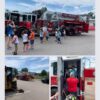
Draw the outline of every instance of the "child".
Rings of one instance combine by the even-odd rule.
[[[43,32],[43,38],[45,42],[46,40],[47,32]]]
[[[46,38],[47,42],[49,38],[49,32],[47,31]]]
[[[35,34],[32,29],[29,37],[31,47],[29,48],[32,49],[34,48],[34,44]]]
[[[57,43],[61,44],[61,33],[58,29],[56,32]]]
[[[22,33],[23,44],[24,46],[23,47],[23,51],[26,52],[27,51],[29,47],[29,43],[28,38],[27,30],[24,30]]]
[[[15,49],[13,53],[15,55],[17,55],[18,51],[18,48],[19,40],[16,32],[15,31],[12,41],[13,45],[14,43]]]
[[[64,28],[63,33],[64,39],[66,35],[66,30]]]
[[[44,30],[40,29],[40,35],[39,33],[40,36],[40,40],[42,44],[43,42],[43,31]]]

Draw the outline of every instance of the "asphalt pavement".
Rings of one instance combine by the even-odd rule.
[[[49,100],[49,85],[47,84],[42,83],[40,80],[28,81],[23,81],[19,80],[17,81],[18,85],[18,89],[23,89],[24,91],[24,93],[18,93],[10,92],[6,92],[6,100]]]
[[[18,55],[94,55],[95,53],[95,31],[91,31],[88,33],[82,33],[81,35],[77,36],[66,36],[61,38],[62,44],[58,44],[55,40],[55,37],[53,36],[52,35],[49,39],[49,41],[45,41],[42,45],[40,42],[40,41],[39,37],[36,37],[34,46],[34,50],[30,50],[26,52],[23,52],[23,45],[22,40],[23,39],[19,38],[19,42]],[[13,49],[14,51],[14,47],[12,44],[12,49],[8,50],[6,45],[5,50],[5,54],[8,55],[12,55]],[[5,44],[7,44],[7,37],[4,39],[6,39]]]

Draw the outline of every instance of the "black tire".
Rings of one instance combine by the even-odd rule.
[[[55,95],[55,94],[58,90],[58,88],[56,87],[51,87],[51,96]]]

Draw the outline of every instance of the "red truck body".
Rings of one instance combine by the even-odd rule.
[[[47,26],[48,28],[48,32],[49,30],[50,34],[54,34],[54,30],[58,27],[61,28],[63,26],[66,31],[66,35],[76,35],[83,32],[88,32],[89,28],[89,23],[85,20],[81,20],[80,15],[75,15],[63,13],[58,13],[55,15],[54,16],[55,13],[54,12],[50,12],[48,11],[43,13],[41,18],[36,21],[36,27],[40,27],[40,28],[44,26]],[[52,17],[50,18],[48,18],[48,14],[51,14]]]

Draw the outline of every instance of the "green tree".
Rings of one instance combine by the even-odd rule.
[[[48,74],[46,70],[42,70],[40,75],[43,76],[47,76],[47,74]]]
[[[22,68],[21,72],[28,72],[28,68]]]
[[[15,75],[18,75],[18,70],[16,69],[14,69],[15,73]]]

